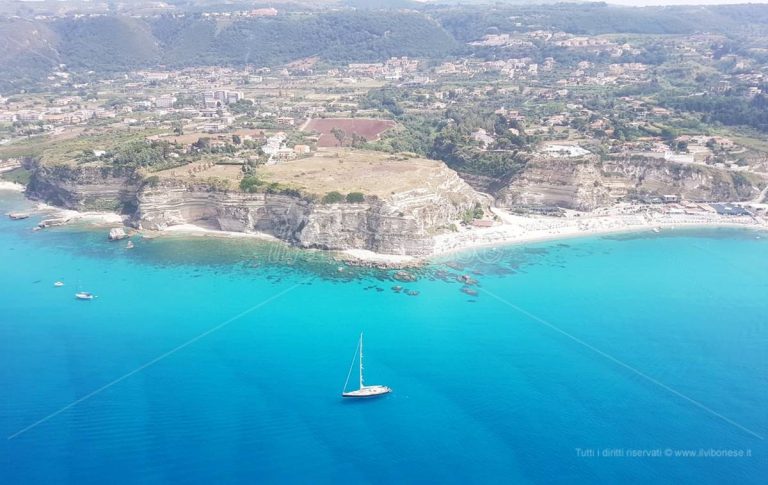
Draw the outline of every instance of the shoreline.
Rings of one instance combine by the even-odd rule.
[[[710,228],[734,228],[768,232],[768,221],[760,221],[742,216],[712,216],[708,219],[690,220],[691,215],[665,216],[640,223],[631,216],[604,215],[590,216],[578,219],[514,216],[508,215],[525,223],[539,223],[554,225],[545,229],[524,228],[514,223],[506,223],[488,228],[474,228],[458,233],[452,233],[435,236],[435,248],[431,254],[423,256],[402,255],[378,253],[363,249],[320,250],[335,257],[340,262],[369,264],[390,268],[419,266],[444,257],[463,252],[498,247],[619,234],[654,232],[654,228],[662,232],[683,229]],[[318,251],[317,249],[297,247],[268,234],[225,231],[206,228],[190,224],[182,224],[169,227],[160,231],[137,231],[153,238],[171,235],[205,237],[240,238],[266,241],[284,244],[289,248],[306,251]],[[601,223],[596,227],[587,227],[591,223]]]
[[[259,232],[245,232],[225,231],[207,228],[191,224],[181,224],[168,227],[159,231],[139,230],[138,233],[154,238],[172,235],[196,237],[242,238],[283,244],[288,248],[301,251],[322,251],[331,256],[335,256],[336,261],[353,263],[358,262],[376,264],[395,267],[399,264],[411,266],[419,263],[420,259],[414,256],[384,254],[362,249],[328,250],[320,250],[312,248],[303,248],[292,245],[270,234]]]
[[[4,190],[22,193],[25,191],[25,186],[17,183],[4,180],[0,180],[0,190]]]
[[[721,222],[681,223],[661,223],[656,225],[640,226],[628,226],[619,228],[603,229],[588,231],[571,231],[554,234],[531,234],[520,237],[490,241],[480,241],[476,243],[455,247],[434,253],[425,259],[431,260],[471,251],[539,243],[543,242],[562,241],[585,238],[624,234],[657,233],[654,229],[659,228],[658,233],[675,231],[709,228],[714,229],[725,228],[749,230],[757,232],[765,232],[768,238],[768,226],[759,224],[753,224]]]
[[[227,231],[207,228],[192,224],[180,224],[169,226],[161,230],[137,230],[138,233],[151,235],[155,237],[174,234],[182,236],[212,237],[231,238],[241,238],[254,239],[273,242],[284,242],[279,239],[269,234],[260,232],[245,232]]]
[[[116,224],[124,225],[127,217],[113,212],[106,212],[92,211],[82,212],[70,209],[65,209],[40,202],[35,204],[33,211],[37,213],[47,213],[54,217],[65,220],[65,224],[79,222],[86,222],[101,227],[113,226]]]
[[[435,236],[437,246],[429,259],[439,258],[462,252],[505,246],[590,237],[595,237],[618,234],[671,231],[681,229],[712,228],[735,228],[759,231],[768,231],[768,221],[749,216],[725,216],[710,214],[654,214],[652,218],[645,214],[619,214],[594,215],[575,218],[555,218],[514,216],[507,214],[507,222],[497,226]]]
[[[737,228],[768,232],[768,218],[756,216],[732,216],[703,211],[689,212],[674,212],[661,210],[657,207],[637,206],[622,206],[597,210],[598,214],[572,212],[564,217],[526,216],[515,215],[498,208],[492,209],[493,215],[502,223],[489,227],[477,227],[463,228],[457,232],[440,234],[433,237],[434,245],[431,253],[423,256],[386,254],[358,248],[322,250],[338,262],[387,268],[404,268],[424,265],[432,261],[459,253],[498,247],[617,234],[670,231],[679,229],[712,228]],[[317,251],[317,249],[296,247],[267,233],[224,231],[191,224],[180,224],[167,227],[159,231],[147,230],[136,230],[132,232],[148,239],[165,236],[212,237],[231,239],[239,238],[284,244],[291,249]],[[109,212],[82,212],[38,203],[33,208],[34,212],[48,214],[62,220],[65,224],[81,222],[91,224],[97,227],[125,227],[128,217]],[[23,186],[9,182],[0,182],[0,190],[7,189],[17,192],[23,192]]]

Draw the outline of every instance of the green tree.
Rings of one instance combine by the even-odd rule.
[[[484,212],[480,203],[476,202],[475,205],[473,212],[473,218],[476,219],[480,219],[484,216]]]
[[[353,133],[351,141],[351,146],[354,148],[363,148],[366,146],[367,142],[366,138],[356,133]]]
[[[342,194],[337,191],[331,191],[322,198],[322,202],[326,204],[330,204],[342,202],[346,198]]]
[[[210,138],[206,137],[200,137],[196,142],[192,144],[192,147],[200,151],[205,151],[210,149]]]
[[[155,187],[159,184],[160,180],[159,176],[155,175],[147,177],[143,180],[143,184],[150,187]]]
[[[257,192],[259,188],[266,184],[257,177],[253,175],[248,175],[243,178],[240,182],[240,189],[245,192],[252,193]]]
[[[254,110],[254,103],[250,100],[244,99],[240,99],[234,103],[230,104],[229,109],[232,113],[237,114],[248,113]]]
[[[365,197],[363,193],[359,192],[349,192],[346,197],[346,201],[350,203],[361,203],[365,201]]]
[[[333,135],[337,140],[339,144],[339,146],[343,146],[346,135],[345,131],[339,128],[335,127],[330,130]]]

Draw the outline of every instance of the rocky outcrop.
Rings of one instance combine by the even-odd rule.
[[[178,224],[192,224],[223,231],[266,233],[300,247],[328,249],[364,249],[381,253],[407,255],[425,255],[432,251],[432,235],[444,230],[478,204],[488,207],[490,199],[477,193],[454,172],[443,166],[424,182],[424,187],[391,194],[385,198],[367,197],[363,203],[323,204],[294,195],[221,191],[204,183],[193,184],[167,179],[145,185],[133,171],[121,171],[114,168],[66,165],[45,166],[30,162],[33,175],[26,193],[32,198],[68,209],[114,211],[133,215],[132,224],[140,228],[159,230]]]
[[[12,158],[10,159],[0,159],[0,173],[2,173],[10,171],[15,170],[22,167],[22,163],[20,159]]]
[[[386,199],[368,197],[364,203],[319,204],[296,196],[264,193],[216,192],[203,185],[188,185],[180,182],[166,181],[155,187],[147,187],[138,194],[138,210],[134,217],[139,228],[159,230],[174,225],[189,223],[217,230],[266,233],[300,247],[327,249],[363,249],[388,254],[411,255],[426,255],[432,251],[432,236],[442,230],[478,203],[487,206],[490,201],[474,191],[451,172],[452,176],[431,187],[392,195]]]
[[[128,236],[123,228],[111,228],[108,235],[108,240],[113,241],[118,241],[127,238]]]
[[[512,179],[512,176],[506,176],[500,178],[464,172],[458,172],[462,179],[474,189],[482,193],[489,194],[494,194],[506,187]]]
[[[766,182],[753,174],[746,174],[702,165],[682,164],[650,159],[617,160],[599,161],[596,156],[576,159],[540,158],[531,161],[507,186],[495,193],[498,206],[510,208],[528,207],[545,208],[560,207],[587,211],[610,205],[620,200],[646,199],[650,197],[671,194],[692,201],[731,201],[750,200],[757,195]]]
[[[57,165],[51,166],[40,165],[33,161],[26,165],[33,171],[27,190],[28,197],[64,208],[85,211],[110,211],[130,214],[135,211],[137,200],[136,195],[141,183],[140,179],[132,170],[120,170],[108,167]]]

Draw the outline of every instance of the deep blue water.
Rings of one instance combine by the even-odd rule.
[[[622,483],[760,483],[768,471],[768,317],[768,236],[745,230],[704,230],[569,240],[456,255],[419,272],[417,283],[397,283],[389,273],[338,268],[315,257],[247,241],[162,239],[136,240],[135,250],[105,240],[105,231],[70,228],[31,232],[34,220],[12,222],[2,216],[0,228],[0,483],[79,483],[367,482]],[[392,395],[363,402],[342,401],[340,394],[360,331],[365,331],[367,383],[392,386]],[[598,456],[635,450],[662,454],[702,449],[731,450],[751,457]],[[477,296],[465,295],[455,277],[464,273],[478,280]],[[0,194],[0,213],[25,205],[18,195]],[[78,288],[99,296],[88,303],[72,298]],[[392,291],[392,285],[419,291],[418,297]]]

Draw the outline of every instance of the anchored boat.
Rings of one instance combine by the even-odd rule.
[[[91,300],[95,298],[95,297],[96,296],[91,293],[87,292],[77,292],[75,295],[76,298],[80,300]]]
[[[342,397],[349,398],[360,398],[373,397],[386,394],[392,392],[389,387],[382,385],[376,385],[368,386],[364,385],[364,374],[363,359],[363,333],[361,333],[358,345],[344,386],[342,393]],[[354,366],[354,362],[358,355],[359,352],[359,389],[347,392],[346,389]]]

